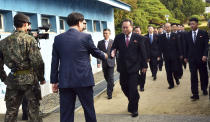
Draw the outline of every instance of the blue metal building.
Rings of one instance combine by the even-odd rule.
[[[0,40],[11,34],[14,29],[13,22],[13,18],[18,12],[24,13],[29,16],[32,24],[32,29],[36,29],[36,28],[46,24],[50,24],[51,26],[49,33],[51,37],[47,40],[40,40],[41,44],[41,52],[43,56],[44,61],[46,70],[45,77],[48,82],[49,83],[50,72],[51,58],[52,46],[55,36],[65,31],[69,28],[66,22],[66,18],[69,13],[74,12],[79,12],[84,15],[87,22],[87,33],[90,33],[92,35],[95,45],[99,40],[103,39],[102,31],[105,27],[111,29],[112,33],[112,37],[113,39],[115,34],[114,29],[114,8],[124,9],[125,10],[130,11],[131,7],[128,5],[118,0],[0,0],[0,33],[1,37]],[[3,99],[5,92],[5,86],[0,82],[0,104]],[[98,70],[96,67],[96,59],[93,57],[91,63],[93,67],[93,72],[97,72]],[[50,91],[49,84],[48,85],[45,85],[44,94],[48,94]],[[0,110],[4,110],[1,107]],[[9,69],[6,70],[9,72]]]

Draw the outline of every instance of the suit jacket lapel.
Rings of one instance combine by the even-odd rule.
[[[156,39],[156,35],[154,34],[153,35],[153,36],[152,45]]]
[[[192,44],[194,44],[192,35],[192,31],[191,30],[189,36],[190,34],[190,40]]]
[[[149,34],[147,34],[146,37],[148,37],[149,45],[152,45],[149,37]]]
[[[196,37],[195,44],[193,38],[192,31],[190,31],[190,39],[192,44],[195,45],[199,32],[199,30]]]
[[[174,35],[175,34],[171,33],[170,37],[170,41]]]
[[[195,43],[196,43],[200,35],[200,30],[198,30],[198,34],[197,32]]]
[[[109,41],[107,50],[110,50],[112,46],[111,38]]]
[[[128,48],[126,47],[125,34],[121,34],[124,36],[122,36],[122,40],[123,42],[122,43],[124,48]]]
[[[128,48],[133,41],[133,33],[132,33],[128,46]]]
[[[106,50],[105,40],[103,40],[102,45],[103,49]]]

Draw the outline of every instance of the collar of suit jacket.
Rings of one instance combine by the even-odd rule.
[[[129,41],[131,39],[132,33],[132,32],[128,35],[129,37]],[[124,33],[125,37],[125,41],[126,39],[127,38],[125,34]]]
[[[78,32],[80,31],[74,28],[70,27],[69,31],[78,31]]]
[[[193,36],[195,31],[197,36],[199,29],[198,29],[194,31],[192,29],[192,34]]]

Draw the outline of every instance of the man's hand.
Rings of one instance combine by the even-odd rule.
[[[186,58],[184,60],[186,64],[188,61],[188,59]]]
[[[207,56],[203,56],[202,59],[203,62],[206,62],[207,60]]]
[[[113,51],[112,49],[111,56],[113,58],[114,58],[116,54],[116,49],[114,49]]]
[[[47,82],[44,80],[45,81],[41,81],[40,84],[43,85]]]
[[[52,89],[53,93],[58,93],[58,83],[54,84],[52,84]]]
[[[157,57],[157,61],[160,61],[161,58],[159,57]]]
[[[108,59],[108,55],[105,53],[104,52],[105,58],[106,59]]]
[[[38,34],[34,32],[32,33],[35,38],[39,35]]]
[[[100,64],[97,64],[97,68],[100,68]]]
[[[143,68],[142,71],[142,73],[146,73],[147,69],[148,68]]]

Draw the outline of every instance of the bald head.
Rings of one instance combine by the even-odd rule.
[[[165,25],[165,29],[167,33],[170,33],[171,31],[171,24],[170,23],[166,23]]]

